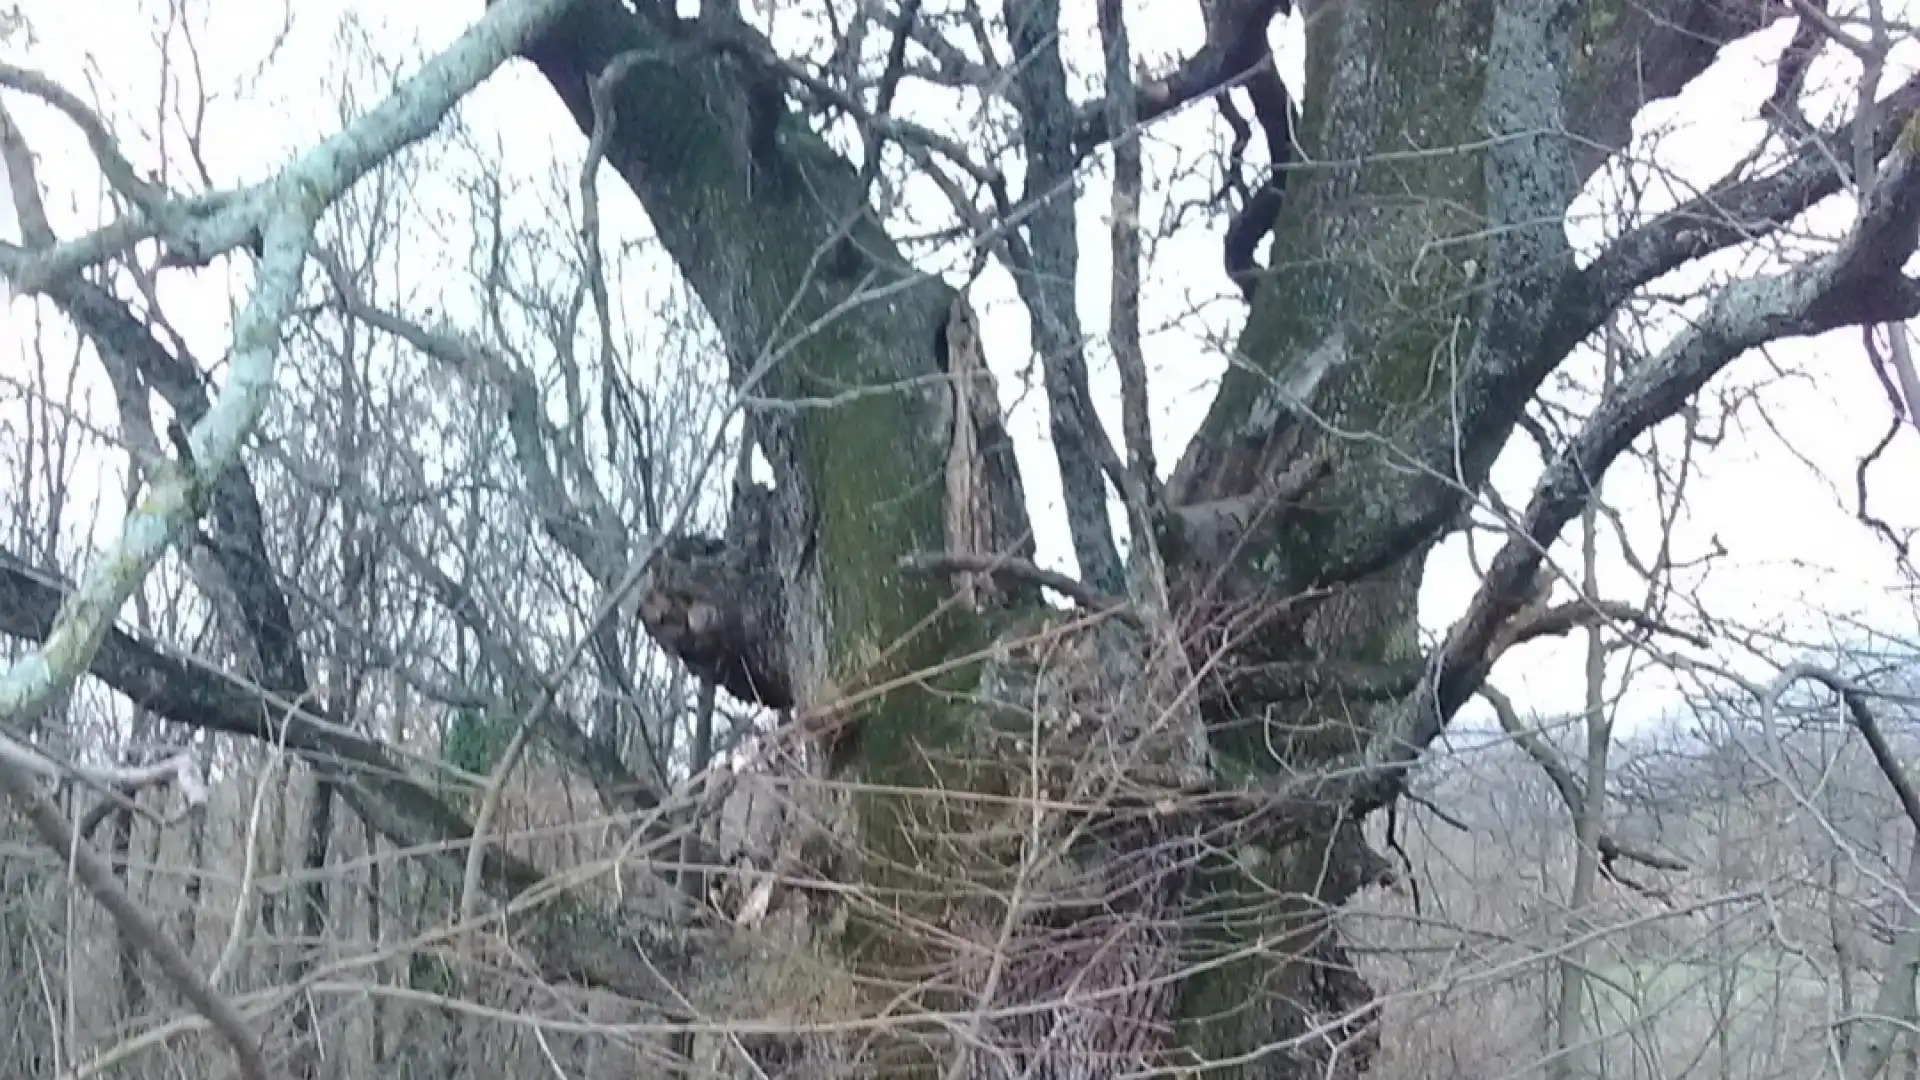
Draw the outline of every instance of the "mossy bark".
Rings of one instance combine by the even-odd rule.
[[[1405,489],[1393,450],[1435,415],[1473,331],[1475,274],[1485,236],[1481,109],[1494,0],[1412,4],[1365,0],[1328,6],[1309,26],[1307,83],[1298,135],[1305,163],[1289,178],[1287,206],[1275,228],[1272,262],[1237,346],[1246,364],[1229,367],[1212,411],[1174,478],[1178,496],[1189,503],[1243,496],[1305,453],[1331,454],[1330,479],[1278,528],[1256,536],[1240,555],[1240,580],[1282,597],[1323,579],[1354,552],[1358,540],[1377,544],[1376,523],[1400,511]],[[1247,1078],[1354,1073],[1368,1063],[1364,1018],[1346,1030],[1337,1018],[1368,1003],[1368,989],[1351,975],[1327,912],[1383,869],[1355,833],[1343,830],[1340,844],[1325,836],[1277,852],[1250,848],[1206,875],[1202,907],[1218,910],[1194,959],[1235,958],[1199,971],[1183,984],[1180,1054],[1193,1062],[1229,1062],[1222,1075]],[[1262,647],[1260,660],[1378,665],[1416,660],[1416,601],[1427,542],[1413,542],[1398,557]],[[1366,738],[1373,705],[1330,697],[1245,704],[1234,714],[1209,716],[1216,751],[1236,773],[1334,768]]]
[[[594,123],[586,82],[622,53],[651,50],[669,60],[635,66],[622,82],[617,114],[636,119],[611,138],[607,158],[639,195],[660,237],[714,319],[728,348],[736,382],[773,399],[836,399],[834,407],[772,408],[755,417],[776,485],[775,561],[786,590],[787,647],[800,709],[817,708],[970,653],[992,639],[993,621],[947,613],[945,579],[901,570],[902,557],[943,549],[942,468],[950,405],[939,376],[942,331],[955,294],[942,281],[917,272],[875,222],[855,170],[798,123],[782,117],[770,145],[741,138],[752,111],[770,107],[748,92],[741,68],[725,55],[682,49],[614,4],[587,4],[530,54],[586,131]],[[947,827],[955,806],[900,791],[937,792],[977,784],[971,769],[942,760],[966,732],[965,707],[949,697],[978,679],[977,666],[964,665],[938,678],[908,680],[832,721],[841,777],[889,790],[856,796],[845,807],[858,838],[836,860],[876,905],[937,924],[952,901],[931,887],[953,876],[929,861],[915,840]],[[883,977],[929,960],[891,927],[856,913],[838,944],[848,965]]]
[[[1315,24],[1304,140],[1315,166],[1294,180],[1292,205],[1277,229],[1278,265],[1263,286],[1240,349],[1256,368],[1232,371],[1203,433],[1188,497],[1239,495],[1266,466],[1278,387],[1291,383],[1334,424],[1391,437],[1426,414],[1467,309],[1482,167],[1472,146],[1491,0],[1436,4],[1342,4]],[[951,294],[937,282],[915,281],[906,260],[868,217],[852,170],[807,133],[785,124],[776,154],[761,156],[735,136],[745,103],[724,57],[638,67],[624,80],[620,115],[650,117],[611,140],[608,160],[627,178],[727,340],[737,377],[753,373],[764,348],[786,350],[765,373],[764,394],[792,398],[828,396],[937,374],[936,337]],[[928,394],[908,391],[845,397],[833,410],[800,409],[767,417],[777,484],[792,506],[788,526],[809,533],[813,563],[791,567],[788,608],[804,703],[948,661],[989,640],[994,627],[939,614],[945,583],[898,572],[899,557],[940,547],[940,404]],[[1231,949],[1257,934],[1298,949],[1296,960],[1242,959],[1186,980],[1184,1041],[1173,1060],[1244,1060],[1243,1075],[1293,1075],[1306,1059],[1251,1052],[1310,1023],[1284,992],[1319,981],[1320,922],[1294,910],[1234,921],[1216,943]],[[851,777],[895,790],[995,786],[987,776],[937,764],[943,751],[960,751],[974,708],[918,683],[870,702],[857,718],[858,746],[845,758]],[[857,801],[861,886],[936,922],[953,911],[939,888],[959,867],[928,864],[925,838],[957,829],[952,803],[875,793]],[[1315,654],[1363,660],[1404,659],[1410,646],[1417,559],[1317,614]],[[641,22],[594,3],[531,54],[585,128],[591,128],[585,80],[623,51],[652,46]],[[1303,519],[1256,556],[1258,576],[1278,584],[1310,577],[1353,513],[1342,506]],[[1324,841],[1264,857],[1256,888],[1278,885],[1305,898],[1325,896],[1327,852],[1346,848]],[[885,970],[928,960],[880,926],[855,923],[842,942],[855,964]],[[1205,877],[1202,906],[1237,908],[1253,884],[1218,866]],[[701,105],[654,122],[656,95]],[[1341,483],[1370,499],[1368,469],[1350,468]],[[953,671],[945,688],[963,690],[976,671]]]

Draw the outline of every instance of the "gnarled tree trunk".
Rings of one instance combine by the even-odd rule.
[[[816,938],[869,980],[868,1009],[897,999],[907,979],[924,1009],[978,1018],[860,1045],[872,1075],[900,1075],[910,1063],[963,1076],[1097,1077],[1154,1065],[1211,1065],[1235,1076],[1313,1077],[1364,1070],[1370,1055],[1370,989],[1352,970],[1327,911],[1386,873],[1356,822],[1395,796],[1403,774],[1485,672],[1539,592],[1537,551],[1504,552],[1466,623],[1423,666],[1414,615],[1424,557],[1456,523],[1541,381],[1633,287],[1733,237],[1658,221],[1588,272],[1576,265],[1561,222],[1581,183],[1626,136],[1642,96],[1675,94],[1731,40],[1773,17],[1770,4],[1679,0],[1632,5],[1512,0],[1345,0],[1308,5],[1305,104],[1295,132],[1301,159],[1272,223],[1273,269],[1244,275],[1252,303],[1235,364],[1154,511],[1183,656],[1155,653],[1156,637],[1123,620],[1039,615],[1029,595],[979,614],[955,610],[943,580],[901,569],[944,546],[941,476],[952,424],[944,391],[922,389],[944,370],[949,287],[914,271],[869,208],[864,177],[789,111],[785,70],[753,30],[726,20],[683,22],[655,5],[586,0],[529,54],[583,128],[595,126],[589,85],[616,67],[608,161],[626,179],[726,341],[737,382],[773,398],[841,400],[757,415],[776,477],[774,543],[760,582],[783,591],[772,605],[717,592],[703,626],[772,629],[773,641],[742,631],[736,654],[778,667],[779,701],[832,747],[830,769],[877,789],[844,805],[850,839],[816,870],[860,886],[844,930],[818,925]],[[1551,542],[1585,496],[1568,478],[1604,465],[1741,349],[1742,329],[1625,391],[1645,399],[1571,444],[1528,514],[1529,543]],[[1210,5],[1207,50],[1178,74],[1141,91],[1142,117],[1258,69],[1267,25],[1284,3]],[[1197,671],[1207,753],[1182,762],[1178,743],[1141,679],[1152,670]],[[1044,107],[1081,155],[1105,133],[1050,92],[1044,63],[1019,88],[1029,125]],[[1896,286],[1876,309],[1834,310],[1828,298],[1762,333],[1803,332],[1911,306]],[[954,794],[1055,797],[1074,811],[987,810]],[[1751,192],[1761,230],[1793,210],[1783,184]],[[1029,130],[1030,169],[1054,176],[1074,164]],[[677,615],[659,641],[718,670]],[[1071,387],[1051,397],[1056,442],[1076,435]],[[1061,242],[1042,207],[1024,235],[1035,248]],[[1044,61],[1045,36],[1019,21],[1013,43]],[[997,521],[1025,521],[1008,484],[992,509]],[[671,552],[655,580],[685,582]],[[918,922],[950,935],[943,945],[909,931]],[[1235,798],[1186,800],[1198,786]]]

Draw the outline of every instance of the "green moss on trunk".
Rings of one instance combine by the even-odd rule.
[[[1304,404],[1291,452],[1323,444],[1322,420],[1348,436],[1330,441],[1337,467],[1310,507],[1246,555],[1247,574],[1285,594],[1317,579],[1398,495],[1397,465],[1380,447],[1401,443],[1408,426],[1432,422],[1471,335],[1484,188],[1479,116],[1493,0],[1416,4],[1364,0],[1330,6],[1311,22],[1302,142],[1308,163],[1290,178],[1286,211],[1276,226],[1272,264],[1239,343],[1248,365],[1231,367],[1184,471],[1190,499],[1224,498],[1246,492],[1259,472],[1270,472],[1276,416],[1284,427],[1292,399]],[[1364,990],[1324,966],[1345,959],[1322,904],[1344,900],[1363,849],[1317,842],[1278,852],[1255,852],[1206,874],[1198,911],[1208,929],[1192,943],[1205,968],[1183,985],[1178,1054],[1192,1064],[1227,1063],[1207,1075],[1246,1079],[1317,1076],[1328,1062],[1316,1041],[1291,1049],[1270,1049],[1311,1027],[1309,1009]],[[1314,616],[1288,648],[1292,659],[1374,663],[1404,661],[1417,653],[1413,631],[1423,545],[1407,561],[1337,599]],[[1312,770],[1329,767],[1363,738],[1372,718],[1366,705],[1322,700],[1269,711],[1216,734],[1215,747],[1237,771]],[[1364,1067],[1361,1055],[1349,1053],[1335,1072]]]
[[[1243,559],[1259,579],[1297,588],[1340,559],[1348,534],[1362,534],[1374,512],[1400,496],[1399,464],[1380,448],[1400,443],[1409,427],[1440,422],[1450,376],[1470,346],[1475,286],[1485,230],[1480,109],[1493,0],[1466,0],[1420,5],[1375,1],[1337,4],[1316,17],[1310,30],[1308,81],[1299,133],[1305,161],[1289,179],[1286,208],[1276,225],[1270,266],[1237,347],[1246,363],[1231,367],[1178,477],[1184,498],[1196,502],[1242,494],[1277,467],[1266,458],[1275,424],[1300,426],[1296,451],[1328,442],[1340,460],[1332,479],[1315,497],[1316,513],[1300,515],[1287,535],[1265,537]]]

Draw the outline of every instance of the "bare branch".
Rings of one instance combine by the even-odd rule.
[[[1624,623],[1648,632],[1678,638],[1701,649],[1709,648],[1707,641],[1698,635],[1673,626],[1631,605],[1612,601],[1580,599],[1529,613],[1522,617],[1516,617],[1497,641],[1493,652],[1496,657],[1512,646],[1548,636],[1562,636],[1575,630],[1607,621]]]
[[[130,517],[115,548],[94,563],[43,647],[11,665],[0,678],[0,720],[21,725],[62,692],[80,675],[125,600],[200,509],[201,494],[235,460],[267,404],[280,339],[279,324],[292,314],[302,265],[314,222],[306,202],[291,198],[285,207],[276,209],[269,224],[267,254],[255,293],[236,324],[233,375],[228,389],[191,432],[192,460],[167,469]]]
[[[355,731],[313,704],[287,700],[264,688],[183,662],[120,630],[111,628],[89,662],[92,674],[142,708],[190,728],[232,734],[287,747],[338,782],[340,795],[356,813],[399,847],[435,853],[434,867],[458,882],[461,862],[451,856],[473,835],[471,826],[411,773],[390,748]],[[627,939],[634,926],[617,933],[603,914],[581,902],[552,897],[542,901],[554,908],[541,923],[527,924],[525,944],[547,977],[604,987],[638,1001],[669,1004],[679,1000],[672,980],[687,973],[699,943],[683,936],[653,941],[644,955]],[[44,640],[70,587],[0,549],[0,633],[30,641]],[[485,856],[485,880],[490,890],[505,898],[522,897],[548,880],[538,869],[495,848]],[[649,928],[640,928],[650,940],[660,937]]]
[[[191,754],[184,751],[145,765],[95,766],[56,761],[28,745],[10,740],[0,740],[0,758],[6,758],[17,770],[56,782],[75,777],[90,785],[131,793],[147,787],[171,785],[180,792],[188,807],[203,806],[209,797],[206,782]]]
[[[1574,287],[1583,298],[1580,317],[1561,335],[1568,340],[1584,340],[1631,292],[1682,265],[1728,247],[1768,236],[1826,197],[1839,192],[1850,181],[1851,165],[1832,148],[1851,144],[1855,129],[1871,124],[1876,132],[1872,142],[1875,160],[1892,152],[1896,138],[1920,106],[1920,78],[1915,78],[1877,102],[1870,116],[1857,116],[1841,127],[1807,136],[1784,163],[1759,178],[1729,179],[1615,239],[1580,273]]]
[[[1799,99],[1808,69],[1819,54],[1825,38],[1816,20],[1803,17],[1798,19],[1794,36],[1781,58],[1776,74],[1774,90],[1763,107],[1763,113],[1778,121],[1784,121],[1791,127],[1805,128],[1806,122],[1800,110]],[[1823,14],[1828,0],[1795,0]],[[1863,90],[1868,87],[1863,79]],[[1878,91],[1875,86],[1869,93]]]
[[[0,100],[0,167],[8,178],[9,194],[19,222],[23,239],[28,247],[45,247],[55,242],[38,182],[34,155],[4,104]]]
[[[1427,689],[1435,698],[1417,692],[1414,706],[1428,718],[1414,724],[1417,734],[1438,733],[1438,717],[1449,716],[1485,675],[1491,647],[1509,618],[1519,610],[1549,547],[1590,498],[1587,477],[1599,476],[1641,434],[1673,413],[1715,374],[1751,347],[1789,335],[1818,333],[1836,326],[1920,310],[1920,287],[1900,275],[1900,265],[1914,249],[1920,214],[1920,169],[1904,151],[1891,159],[1886,182],[1857,229],[1836,252],[1777,276],[1742,280],[1723,289],[1700,321],[1674,339],[1651,364],[1624,382],[1614,400],[1604,405],[1540,480],[1517,534],[1500,552],[1467,615],[1454,626],[1428,674]]]
[[[1776,753],[1779,745],[1775,719],[1780,699],[1791,686],[1802,681],[1819,682],[1841,697],[1850,721],[1858,730],[1916,832],[1909,858],[1904,902],[1909,907],[1884,961],[1880,990],[1868,1017],[1861,1018],[1861,1029],[1850,1033],[1840,1075],[1847,1080],[1871,1080],[1883,1071],[1901,1034],[1910,1029],[1917,1013],[1914,968],[1920,961],[1920,911],[1911,910],[1920,891],[1920,796],[1874,717],[1863,690],[1835,672],[1813,664],[1799,663],[1787,666],[1759,693],[1761,704],[1760,720],[1768,747]]]
[[[67,116],[83,133],[105,178],[113,189],[149,216],[160,217],[165,196],[161,189],[141,178],[99,116],[77,97],[53,80],[36,72],[0,63],[0,85],[40,99]]]
[[[1847,710],[1849,719],[1862,735],[1877,765],[1894,791],[1908,819],[1920,833],[1920,798],[1906,770],[1885,737],[1868,705],[1865,692],[1833,671],[1812,664],[1798,663],[1784,668],[1766,688],[1761,698],[1761,722],[1771,743],[1777,742],[1774,719],[1781,696],[1794,684],[1801,681],[1819,682],[1840,696]]]
[[[491,7],[481,22],[361,121],[302,156],[245,203],[247,224],[265,237],[263,258],[253,293],[233,328],[235,347],[227,389],[190,432],[191,460],[166,471],[131,515],[114,550],[94,562],[43,647],[11,665],[0,678],[0,719],[19,724],[64,691],[85,669],[121,606],[190,520],[198,516],[203,495],[236,459],[267,405],[281,341],[280,324],[292,314],[307,251],[318,216],[345,188],[396,150],[431,133],[452,106],[565,7],[565,0],[509,0]],[[23,292],[17,265],[0,265]]]
[[[1200,5],[1205,19],[1205,41],[1201,48],[1172,72],[1139,88],[1133,111],[1139,123],[1148,123],[1231,86],[1259,65],[1272,63],[1268,40],[1268,29],[1274,19],[1292,10],[1291,0],[1219,0]],[[1106,102],[1096,102],[1081,109],[1074,124],[1073,143],[1078,153],[1085,154],[1104,141],[1129,135],[1127,128],[1117,124]]]
[[[1034,348],[1039,353],[1049,412],[1051,440],[1060,473],[1069,530],[1082,577],[1096,588],[1113,594],[1123,591],[1125,579],[1107,507],[1106,477],[1111,476],[1117,490],[1126,491],[1125,471],[1093,406],[1075,290],[1080,260],[1071,181],[1080,157],[1065,126],[1071,113],[1065,67],[1059,43],[1060,0],[1019,0],[1008,5],[1008,21],[1016,52],[1015,77],[1027,167],[1022,205],[1028,209],[1024,244],[1005,246],[1019,295],[1028,312]]]
[[[409,344],[424,355],[454,371],[476,391],[493,388],[505,399],[508,427],[515,448],[515,460],[545,532],[605,589],[618,579],[627,562],[626,530],[592,481],[591,472],[583,461],[570,461],[564,440],[556,437],[542,407],[538,388],[528,373],[518,369],[501,353],[464,335],[431,329],[367,304],[343,267],[324,252],[320,259],[331,275],[345,313]],[[587,493],[585,505],[574,499],[548,462],[551,447]]]
[[[238,614],[229,624],[240,627],[260,661],[264,676],[276,692],[296,697],[306,692],[309,680],[284,591],[276,577],[266,540],[265,517],[248,463],[240,459],[215,480],[207,499],[214,528],[211,540],[193,537],[194,554],[208,553],[219,574],[203,573],[210,560],[192,558],[196,578],[217,608]],[[105,288],[78,275],[53,283],[45,294],[92,343],[122,408],[123,435],[151,461],[161,455],[159,440],[150,433],[149,391],[157,391],[181,422],[199,424],[212,407],[207,380],[193,356],[172,352],[155,337],[152,321],[141,318]],[[228,588],[238,604],[225,603]]]
[[[1824,36],[1864,59],[1871,56],[1869,44],[1856,39],[1836,23],[1828,13],[1826,0],[1790,0],[1802,26],[1815,29]]]
[[[1148,501],[1142,521],[1151,521],[1159,487],[1140,330],[1140,266],[1142,258],[1140,224],[1143,172],[1135,108],[1130,39],[1119,0],[1100,0],[1098,18],[1106,55],[1106,99],[1110,125],[1118,135],[1113,148],[1113,182],[1110,229],[1112,264],[1110,287],[1109,342],[1121,384],[1123,432],[1134,482]]]

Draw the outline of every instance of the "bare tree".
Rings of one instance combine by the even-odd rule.
[[[69,584],[51,551],[0,555],[0,632],[37,644],[0,677],[0,783],[252,1075],[265,1075],[262,1019],[285,1007],[297,1068],[320,1075],[330,965],[320,940],[343,932],[335,800],[424,870],[415,917],[367,933],[408,938],[409,978],[375,990],[496,1023],[526,1002],[525,974],[606,993],[634,1015],[633,1054],[749,1075],[1107,1076],[1199,1067],[1250,1077],[1358,1075],[1375,1062],[1382,1002],[1356,968],[1337,911],[1392,872],[1363,826],[1405,796],[1409,776],[1509,649],[1546,635],[1661,630],[1653,612],[1602,600],[1591,573],[1558,605],[1550,555],[1576,517],[1597,533],[1599,479],[1743,355],[1784,338],[1900,322],[1920,311],[1920,287],[1902,271],[1920,238],[1914,84],[1877,97],[1890,28],[1801,2],[1762,147],[1736,173],[1578,256],[1563,227],[1582,186],[1623,154],[1642,105],[1678,94],[1728,47],[1785,15],[1762,0],[1662,0],[1615,6],[1517,0],[1203,3],[1200,49],[1166,72],[1141,71],[1122,4],[1097,5],[1098,50],[1075,54],[1073,12],[1053,0],[799,4],[832,31],[813,53],[781,53],[762,13],[612,0],[503,0],[395,92],[260,184],[236,189],[138,168],[93,108],[40,73],[0,65],[0,89],[49,104],[82,133],[116,202],[111,220],[78,239],[55,236],[24,139],[0,112],[0,143],[24,244],[0,246],[0,273],[87,338],[116,393],[122,439],[145,487],[116,544]],[[228,994],[136,905],[42,789],[85,770],[39,750],[33,724],[86,672],[167,722],[286,747],[306,766],[296,899],[279,921],[304,937],[273,990]],[[479,312],[471,322],[421,311],[374,271],[403,195],[390,169],[508,56],[531,60],[585,140],[577,218],[535,240],[496,177],[464,177]],[[1207,101],[1231,132],[1220,275],[1246,312],[1210,410],[1169,469],[1158,464],[1143,327],[1143,138]],[[702,312],[717,390],[678,440],[642,378],[604,225],[603,165],[620,178]],[[1707,289],[1690,321],[1625,366],[1570,428],[1543,424],[1548,385],[1658,277],[1720,252],[1777,239],[1842,192],[1856,211],[1839,236]],[[1036,566],[1035,524],[974,292],[932,269],[947,260],[1007,275],[1026,315],[1077,577]],[[219,384],[158,315],[149,279],[250,257],[256,277]],[[1583,778],[1508,724],[1578,824],[1577,907],[1615,859],[1678,869],[1611,830],[1607,727],[1595,700]],[[223,672],[115,623],[120,607],[177,544],[233,663]],[[1121,403],[1118,437],[1100,420],[1080,299],[1080,183],[1111,157],[1107,340]],[[1427,644],[1415,618],[1426,557],[1480,515],[1503,534],[1463,618]],[[1802,115],[1805,64],[1838,41],[1869,69],[1857,107],[1836,125]],[[576,776],[605,816],[600,850],[534,843],[534,785],[571,799]],[[1523,508],[1493,498],[1488,474],[1518,432],[1535,440],[1546,466]],[[1289,90],[1270,53],[1270,30],[1294,14],[1304,27],[1305,84]],[[944,196],[945,245],[922,244],[901,204],[910,185]],[[944,129],[906,116],[910,93],[969,103],[984,123]],[[398,709],[424,699],[442,721],[437,764],[422,765]],[[1884,1069],[1892,1040],[1863,1026],[1841,1064],[1850,1080]],[[289,332],[305,362],[282,391],[305,419],[264,425]],[[772,483],[710,481],[728,452],[768,462]],[[738,745],[718,754],[723,708],[748,708]],[[1254,183],[1237,174],[1257,126],[1268,166]],[[1888,1017],[1912,1018],[1897,977],[1880,980]],[[546,1067],[567,1071],[542,1022],[529,1035]],[[240,940],[253,883],[243,880],[227,940]],[[1559,1021],[1579,1019],[1573,979]]]

